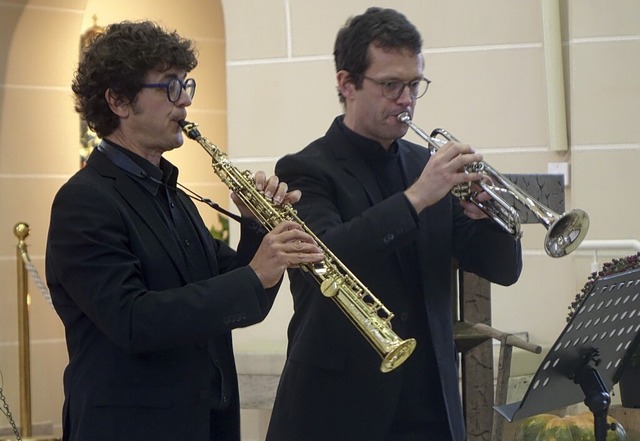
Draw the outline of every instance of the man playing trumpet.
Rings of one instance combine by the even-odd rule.
[[[326,134],[295,154],[286,156],[277,163],[276,172],[294,189],[302,190],[304,197],[295,205],[302,220],[395,315],[393,330],[403,338],[415,337],[418,347],[402,365],[388,374],[379,372],[377,356],[335,306],[325,299],[309,275],[297,270],[289,271],[295,311],[289,326],[288,359],[282,375],[267,437],[268,441],[323,441],[328,440],[407,441],[411,440],[464,441],[465,432],[458,385],[457,354],[453,338],[451,262],[457,259],[460,268],[505,286],[517,282],[522,266],[520,242],[491,221],[478,207],[450,195],[454,185],[480,180],[480,174],[463,172],[464,166],[483,159],[467,145],[450,141],[433,155],[427,148],[402,140],[409,127],[397,120],[403,111],[413,115],[416,101],[426,93],[430,81],[424,75],[421,35],[403,15],[391,9],[369,8],[364,14],[351,18],[338,34],[334,49],[339,97],[345,113],[335,119]]]

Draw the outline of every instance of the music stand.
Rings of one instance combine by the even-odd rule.
[[[605,441],[608,428],[607,415],[610,402],[610,392],[620,377],[623,370],[640,338],[640,268],[606,276],[596,280],[576,310],[571,319],[539,367],[522,401],[495,407],[498,412],[510,422],[584,401],[594,415],[594,431],[596,441]]]

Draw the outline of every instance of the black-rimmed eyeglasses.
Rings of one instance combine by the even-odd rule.
[[[195,79],[189,78],[184,81],[177,78],[174,78],[165,83],[153,83],[143,84],[142,87],[153,88],[166,88],[167,96],[170,102],[174,103],[179,100],[183,89],[187,94],[191,100],[195,96],[196,83]]]
[[[422,78],[413,80],[409,82],[404,82],[397,80],[379,80],[362,75],[363,78],[379,84],[381,87],[383,96],[391,100],[396,100],[401,96],[404,91],[405,87],[408,87],[411,98],[416,99],[421,98],[427,91],[431,80],[424,77]]]

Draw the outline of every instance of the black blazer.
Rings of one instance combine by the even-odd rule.
[[[472,221],[463,214],[457,199],[448,196],[416,217],[403,192],[383,200],[375,177],[334,121],[325,136],[313,142],[300,152],[280,159],[275,173],[293,189],[302,189],[302,199],[296,206],[299,215],[324,243],[396,316],[392,321],[394,331],[402,338],[415,337],[419,346],[426,336],[407,334],[406,322],[412,313],[406,292],[406,280],[413,278],[422,292],[453,439],[464,441],[464,423],[458,389],[457,357],[453,337],[451,278],[451,259],[458,259],[461,268],[503,285],[513,284],[518,278],[522,267],[520,243],[488,220]],[[324,297],[310,276],[299,270],[289,272],[295,310],[289,329],[288,357],[280,382],[267,438],[271,441],[359,440],[382,441],[394,415],[404,373],[402,366],[389,373],[380,373],[379,368],[381,359],[332,301]],[[399,154],[410,183],[418,177],[431,155],[426,148],[400,139]],[[416,245],[420,275],[407,275],[396,251],[412,243]]]
[[[61,187],[53,202],[46,254],[46,274],[54,305],[64,324],[70,361],[64,373],[65,402],[63,412],[64,440],[171,440],[182,439],[210,441],[211,402],[217,394],[225,395],[228,406],[216,423],[225,440],[240,440],[237,378],[232,351],[231,330],[261,321],[271,307],[277,288],[265,291],[252,269],[247,265],[264,235],[261,231],[244,228],[237,253],[223,243],[213,240],[192,202],[180,191],[179,198],[205,245],[210,275],[194,275],[180,248],[147,191],[135,182],[133,177],[110,161],[102,152],[94,150],[87,165]]]

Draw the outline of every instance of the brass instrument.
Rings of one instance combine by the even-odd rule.
[[[458,184],[452,189],[452,193],[458,198],[472,202],[481,209],[494,221],[505,230],[517,238],[521,238],[520,218],[516,209],[503,198],[503,194],[508,194],[526,206],[548,230],[544,242],[544,247],[547,254],[552,257],[562,257],[574,251],[586,236],[589,226],[589,217],[583,210],[575,209],[560,215],[540,203],[531,196],[518,187],[484,161],[470,164],[465,168],[466,172],[479,172],[489,179],[475,182],[493,198],[485,202],[479,201],[476,197],[477,193],[471,191],[471,183]],[[447,142],[436,137],[441,136],[447,140],[459,142],[456,138],[444,129],[435,129],[429,136],[413,123],[408,112],[402,112],[397,118],[399,122],[406,124],[418,135],[428,143],[430,152],[434,153]]]
[[[290,204],[277,205],[263,195],[255,186],[251,172],[241,171],[232,165],[224,153],[200,134],[196,123],[181,121],[182,130],[189,138],[198,142],[212,158],[213,170],[227,187],[236,194],[264,227],[270,231],[281,222],[287,220],[299,224],[307,234],[311,236],[324,251],[323,263],[302,265],[302,269],[311,274],[320,285],[320,289],[324,296],[332,298],[383,359],[380,370],[385,373],[391,371],[403,363],[411,354],[415,348],[416,342],[413,338],[402,340],[392,331],[391,320],[394,316],[340,261],[310,230],[301,220]]]

